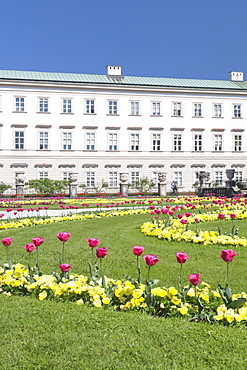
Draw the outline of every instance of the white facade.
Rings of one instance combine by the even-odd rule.
[[[109,191],[119,191],[119,172],[129,172],[129,182],[147,176],[156,180],[158,172],[166,172],[168,186],[174,180],[178,181],[180,191],[190,191],[195,180],[195,172],[203,170],[211,173],[211,182],[223,183],[226,179],[225,170],[233,167],[236,172],[236,180],[247,178],[246,162],[247,156],[246,124],[247,120],[247,83],[241,80],[223,81],[188,80],[129,77],[122,77],[121,67],[108,65],[108,76],[41,73],[36,72],[0,71],[0,180],[14,187],[16,172],[25,171],[25,180],[48,177],[54,179],[67,179],[70,172],[78,172],[78,184],[84,184],[89,188],[98,185],[103,179],[109,183]],[[117,72],[114,76],[112,68],[116,68]],[[233,72],[235,75],[242,72]]]

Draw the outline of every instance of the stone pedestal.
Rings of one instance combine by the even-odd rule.
[[[166,196],[167,194],[166,187],[166,183],[159,183],[158,186],[158,192],[159,196]]]
[[[124,196],[128,196],[128,184],[122,183],[120,183],[120,193]]]
[[[16,195],[21,198],[24,197],[24,176],[25,172],[23,171],[19,171],[15,173],[15,179],[16,191]]]
[[[70,173],[69,176],[69,183],[70,181],[69,190],[69,194],[70,198],[76,198],[77,196],[77,190],[78,184],[74,182],[78,181],[77,180],[77,173]]]
[[[128,173],[122,173],[118,174],[120,175],[120,193],[125,196],[128,196]]]

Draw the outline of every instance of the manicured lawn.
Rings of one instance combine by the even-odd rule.
[[[133,369],[218,369],[234,368],[247,369],[246,350],[246,330],[244,326],[226,327],[217,324],[191,323],[183,319],[156,318],[145,313],[133,312],[116,312],[111,309],[100,309],[68,303],[49,301],[40,301],[32,297],[9,297],[0,293],[1,315],[1,349],[0,360],[2,369],[112,369],[116,370]],[[159,278],[159,286],[177,286],[179,267],[175,257],[177,251],[185,251],[190,258],[184,266],[184,284],[190,273],[200,273],[203,280],[216,288],[217,281],[224,284],[226,279],[226,263],[221,260],[220,251],[227,248],[217,245],[207,246],[169,242],[146,236],[140,232],[140,225],[149,219],[149,215],[137,215],[120,217],[58,223],[30,228],[12,229],[0,233],[0,238],[10,237],[14,240],[9,248],[13,261],[24,263],[28,261],[28,254],[22,246],[30,242],[32,238],[37,236],[44,237],[45,241],[39,249],[40,268],[44,272],[59,271],[58,262],[63,244],[56,238],[56,234],[62,231],[70,231],[71,237],[65,244],[66,262],[71,263],[74,272],[88,274],[88,261],[91,261],[91,250],[87,245],[86,239],[91,237],[100,239],[100,246],[105,246],[110,254],[103,259],[104,272],[108,277],[122,278],[124,273],[136,278],[136,260],[131,249],[133,245],[144,245],[146,254],[157,254],[160,260],[151,270],[151,278]],[[238,255],[230,265],[231,286],[234,293],[247,292],[247,248],[233,248]],[[246,221],[239,222],[240,234],[247,236]],[[0,261],[5,262],[5,246],[0,246]],[[147,275],[147,269],[142,259],[142,269],[143,283]],[[202,225],[209,228],[213,227],[213,223]],[[229,220],[229,231],[232,224]],[[35,259],[35,251],[31,258]]]

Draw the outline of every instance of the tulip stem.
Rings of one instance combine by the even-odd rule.
[[[151,266],[148,266],[148,277],[147,281],[148,279],[148,283],[149,285],[150,277],[150,270]]]
[[[9,260],[9,254],[8,247],[6,247],[6,252],[7,264]]]
[[[229,275],[229,262],[227,262],[227,280],[228,286],[230,286]]]
[[[92,265],[93,267],[94,259],[94,248],[92,248]]]
[[[181,291],[182,289],[181,290],[182,282],[182,262],[180,265],[180,270],[178,282],[178,290]]]
[[[36,264],[38,265],[39,264],[38,251],[38,246],[36,246]]]
[[[139,285],[141,282],[141,273],[140,268],[139,257],[137,254],[137,273],[138,279],[137,277],[138,283]]]
[[[64,263],[64,246],[65,242],[63,242],[62,251],[62,259],[61,263]]]
[[[102,279],[102,283],[103,281],[103,275],[102,262],[102,258],[100,258],[100,267]]]

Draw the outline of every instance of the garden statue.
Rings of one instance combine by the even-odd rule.
[[[124,196],[128,196],[128,173],[120,173],[120,193]]]
[[[77,180],[77,173],[73,172],[72,172],[70,173],[69,174],[69,183],[70,181],[69,190],[69,194],[70,198],[74,198],[77,197],[77,185],[79,184],[75,183]]]
[[[158,175],[159,184],[158,185],[158,192],[159,196],[166,196],[167,192],[166,194],[166,173],[164,172],[159,172]]]
[[[15,179],[16,191],[16,195],[20,197],[23,197],[24,195],[24,176],[25,172],[23,171],[19,171],[15,173]]]

